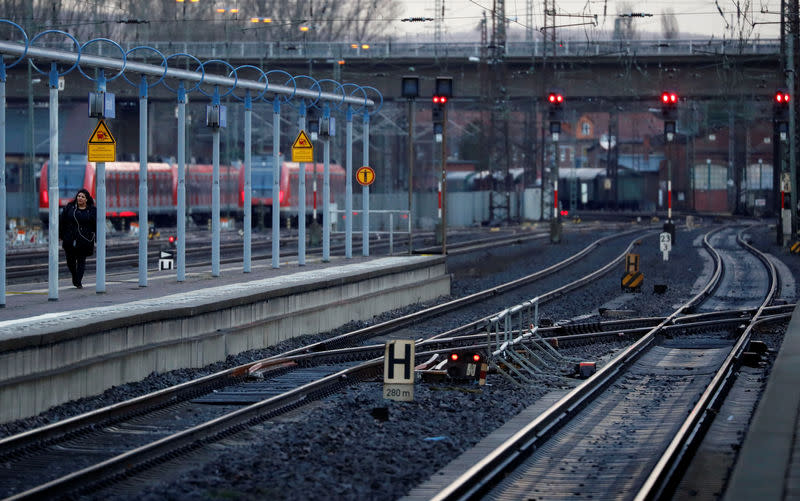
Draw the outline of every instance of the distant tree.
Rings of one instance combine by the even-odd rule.
[[[618,17],[615,18],[614,27],[614,33],[613,38],[616,40],[632,40],[636,39],[636,28],[630,15],[634,10],[634,4],[629,2],[621,2],[617,8]],[[623,14],[627,14],[627,16],[622,17]]]
[[[669,8],[662,12],[661,18],[662,32],[663,39],[672,40],[677,39],[679,35],[679,30],[677,17],[672,8]]]
[[[226,12],[217,12],[221,5],[206,1],[198,2],[167,0],[112,0],[88,2],[84,0],[3,0],[0,4],[0,18],[9,19],[23,25],[31,33],[47,29],[59,29],[73,34],[82,42],[92,38],[103,37],[126,41],[150,40],[157,41],[229,41],[250,40],[273,41],[366,41],[381,38],[386,31],[387,24],[398,17],[402,5],[392,0],[231,0],[225,5]],[[310,29],[301,33],[300,26],[306,26]],[[238,8],[238,12],[232,13],[230,8]],[[258,17],[259,22],[251,22]],[[263,22],[267,17],[271,22]]]

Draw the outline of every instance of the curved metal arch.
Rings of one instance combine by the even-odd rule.
[[[35,35],[26,46],[26,53],[28,48],[32,46],[37,39],[42,36],[53,33],[63,34],[72,40],[74,44],[78,49],[76,59],[72,66],[67,70],[63,72],[57,73],[59,76],[63,76],[74,70],[78,65],[80,61],[81,51],[81,46],[77,39],[69,33],[59,30],[46,30]],[[36,66],[35,62],[31,58],[31,65],[36,71],[43,75],[47,75],[48,72],[43,71]]]
[[[370,115],[374,115],[378,113],[381,109],[383,105],[383,97],[381,93],[375,88],[371,86],[364,86],[360,87],[365,91],[365,102],[363,106],[366,112]],[[371,111],[367,111],[367,105],[368,97],[365,90],[371,90],[376,93],[380,100],[379,104]]]
[[[301,102],[307,107],[314,107],[319,100],[321,96],[322,92],[321,87],[319,81],[307,75],[299,75],[294,77],[295,82],[300,79],[303,78],[313,81],[312,85],[308,89],[310,92],[316,85],[317,89],[317,96],[312,102],[307,102],[305,97],[300,97]]]
[[[193,87],[184,90],[187,94],[197,90],[202,83],[205,77],[205,70],[202,63],[199,59],[192,55],[187,53],[178,53],[170,55],[166,59],[168,65],[169,59],[180,56],[187,57],[192,59],[198,63],[198,67],[201,71],[201,77]],[[178,88],[174,89],[167,84],[165,80],[161,83],[171,92],[177,93],[177,89]]]
[[[283,102],[286,103],[290,102],[294,97],[296,93],[297,89],[297,85],[295,77],[283,70],[271,70],[266,72],[267,79],[271,73],[280,73],[284,74],[291,80],[293,88],[293,92],[282,97],[275,93],[275,98],[271,101],[266,98],[262,96],[264,101],[273,105],[275,101],[274,99],[278,99]]]
[[[317,82],[320,84],[320,92],[322,89],[322,83],[332,83],[336,85],[337,89],[332,93],[336,94],[340,91],[342,96],[342,100],[332,107],[335,110],[339,110],[344,103],[345,97],[344,85],[337,81],[330,79],[322,79]],[[315,107],[319,107],[316,105],[315,103]]]
[[[264,71],[257,67],[252,65],[247,64],[245,65],[241,65],[235,68],[236,75],[238,81],[238,70],[248,68],[258,71],[261,75],[258,80],[259,83],[263,78],[265,82],[265,87],[255,97],[251,98],[255,100],[260,100],[267,91],[269,84],[267,75]],[[237,96],[234,91],[232,94],[234,98],[240,101],[244,101],[245,98]],[[230,73],[229,76],[230,79]]]
[[[29,39],[26,32],[22,27],[15,23],[4,19],[0,19],[0,23],[3,23],[11,25],[17,28],[21,33],[24,39],[25,49],[22,53],[14,62],[9,64],[5,64],[5,68],[10,68],[14,66],[20,62],[26,57],[28,49],[29,43]]]
[[[138,46],[128,50],[126,53],[126,59],[133,52],[137,50],[149,50],[159,55],[162,59],[162,64],[164,67],[164,71],[157,81],[151,84],[147,85],[148,89],[154,87],[161,83],[165,79],[168,69],[168,65],[167,60],[163,53],[152,47],[146,46]],[[139,85],[133,82],[123,73],[123,78],[132,86],[136,87]]]
[[[366,103],[367,97],[366,92],[363,87],[356,84],[350,83],[343,84],[343,88],[348,88],[353,87],[353,89],[349,95],[352,96],[357,92],[360,91],[364,97]],[[361,104],[356,110],[350,110],[353,111],[358,112],[365,109],[365,104]]]
[[[105,38],[95,38],[84,43],[80,48],[80,52],[82,53],[88,45],[97,42],[107,42],[117,47],[120,51],[122,55],[122,67],[112,78],[105,77],[105,81],[113,81],[124,73],[127,61],[127,55],[123,48],[115,41]],[[87,79],[93,81],[97,81],[98,79],[90,77],[84,72],[79,64],[77,64],[78,71]]]
[[[205,65],[211,63],[220,63],[228,67],[234,75],[234,82],[232,86],[225,92],[219,95],[220,98],[230,95],[235,89],[237,85],[238,81],[238,74],[235,68],[231,64],[226,61],[218,59],[211,59],[200,64],[205,70]],[[204,91],[201,87],[198,86],[198,91],[207,97],[211,98],[212,96]]]

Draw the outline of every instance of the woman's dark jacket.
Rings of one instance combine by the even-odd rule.
[[[77,206],[74,202],[70,202],[64,208],[60,216],[59,223],[59,237],[62,239],[64,251],[68,252],[74,250],[80,255],[89,256],[93,254],[94,248],[96,226],[97,212],[95,207],[88,207],[82,210],[77,208]]]

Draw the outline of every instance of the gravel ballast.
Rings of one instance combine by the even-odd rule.
[[[114,497],[156,500],[161,499],[397,499],[551,389],[568,387],[571,382],[543,382],[534,386],[518,386],[497,375],[490,375],[486,387],[440,384],[417,384],[414,402],[403,403],[383,400],[381,382],[370,382],[352,386],[291,417],[270,421],[215,445],[197,468],[186,467],[161,479],[157,473],[148,485],[128,486]],[[658,245],[657,231],[642,239],[637,248],[646,282],[639,294],[624,294],[620,287],[623,264],[592,285],[542,307],[542,314],[558,322],[586,322],[601,319],[598,309],[626,310],[627,316],[662,316],[693,295],[693,284],[702,276],[708,257],[700,242],[708,227],[691,231],[679,230],[669,261],[663,261]],[[0,426],[0,436],[5,436],[247,362],[364,326],[364,322],[353,323],[333,332],[299,338],[268,349],[245,353],[205,368],[152,375],[143,381],[110,389],[102,395],[65,404],[34,417]],[[449,270],[454,274],[453,296],[471,293],[540,269],[582,249],[599,235],[567,233],[562,244],[554,245],[541,241],[526,245],[522,252],[490,251],[478,259],[489,262],[502,261],[504,265],[487,270],[475,265],[475,258],[458,257],[448,261]],[[566,354],[589,360],[604,360],[622,346],[610,343],[571,349]],[[766,227],[752,233],[753,243],[783,260],[795,276],[800,267],[776,247],[770,248]],[[426,305],[419,305],[384,314],[370,323],[413,312]],[[619,244],[605,250],[607,262],[619,253]],[[536,287],[555,288],[555,280],[544,280]],[[655,293],[654,284],[666,285],[666,293]],[[100,492],[90,497],[104,499],[109,493]],[[512,303],[530,298],[521,293]],[[627,244],[633,236],[619,239]]]

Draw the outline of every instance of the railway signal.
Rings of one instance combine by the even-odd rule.
[[[481,354],[476,352],[472,353],[467,353],[453,352],[448,356],[447,373],[448,377],[458,380],[469,379],[477,380],[480,375],[483,358]]]
[[[432,120],[434,124],[434,129],[437,125],[441,129],[444,119],[445,106],[447,102],[447,97],[445,96],[434,95],[432,98]],[[434,132],[440,134],[441,130]]]
[[[550,121],[549,128],[553,141],[558,141],[558,136],[561,130],[561,122],[563,114],[562,106],[565,101],[564,95],[557,91],[550,91],[547,96],[548,108],[548,114]]]
[[[664,91],[661,95],[661,108],[662,116],[664,119],[664,133],[667,141],[672,141],[676,132],[677,108],[679,98],[677,93],[673,91]]]
[[[441,142],[439,137],[443,132],[443,125],[446,119],[446,104],[452,96],[452,77],[436,77],[435,91],[432,98],[432,115],[434,127],[434,132],[437,136],[437,142]]]
[[[786,141],[788,134],[788,127],[789,109],[791,98],[790,94],[786,90],[779,89],[775,94],[773,100],[773,120],[779,134],[781,141]]]

